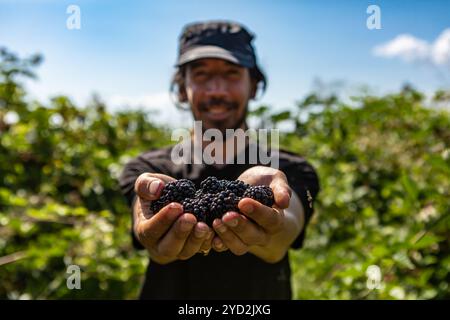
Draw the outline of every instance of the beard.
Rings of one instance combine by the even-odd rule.
[[[225,141],[225,135],[226,129],[233,129],[235,130],[239,128],[245,123],[248,112],[248,104],[247,104],[242,114],[234,123],[230,124],[226,123],[229,121],[210,121],[213,125],[210,127],[220,130],[222,133]],[[224,99],[218,98],[214,98],[206,102],[200,103],[198,109],[199,107],[200,112],[208,112],[209,108],[216,106],[220,106],[224,107],[228,110],[238,110],[239,106],[238,103],[225,101]],[[203,131],[209,129],[202,126]],[[194,120],[200,120],[199,118]]]

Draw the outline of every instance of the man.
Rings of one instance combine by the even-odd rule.
[[[172,147],[145,152],[127,164],[120,179],[120,185],[133,211],[133,239],[135,247],[148,250],[150,261],[141,295],[143,299],[291,299],[291,293],[288,248],[300,248],[305,234],[305,228],[313,212],[312,203],[319,190],[318,178],[312,166],[301,157],[287,152],[279,151],[279,169],[252,163],[217,165],[183,163],[175,164],[171,158]],[[215,128],[223,132],[227,129],[247,129],[246,119],[248,104],[255,96],[259,85],[265,88],[266,80],[258,65],[252,42],[253,36],[240,24],[224,21],[211,21],[186,25],[180,39],[178,62],[172,88],[177,88],[177,97],[180,103],[188,104],[196,121],[201,121],[204,130]],[[243,198],[238,205],[240,212],[228,212],[220,219],[215,219],[211,227],[199,221],[190,213],[184,213],[180,203],[169,204],[158,212],[150,212],[150,203],[159,197],[165,184],[176,179],[191,179],[197,186],[208,176],[231,180],[238,179],[252,185],[266,185],[272,188],[276,204],[272,209],[250,198]],[[223,159],[236,158],[236,152],[249,153],[249,143],[242,151],[235,147],[233,155],[222,153]],[[203,141],[203,149],[210,143]]]

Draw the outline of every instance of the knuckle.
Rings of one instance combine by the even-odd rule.
[[[154,238],[153,230],[143,227],[145,226],[139,225],[136,228],[136,232],[135,232],[139,241],[143,242],[147,242],[152,239]]]
[[[276,174],[283,179],[287,181],[287,177],[285,173],[283,171],[279,170],[278,169]]]
[[[135,233],[137,237],[140,241],[145,241],[147,237],[145,231],[142,227],[138,226],[137,226],[135,230]]]

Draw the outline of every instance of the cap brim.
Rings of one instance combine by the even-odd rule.
[[[238,52],[233,52],[225,49],[221,47],[209,45],[205,45],[192,48],[185,52],[180,56],[177,64],[175,65],[178,67],[185,64],[199,59],[208,58],[217,58],[221,59],[249,68],[253,68],[254,66],[252,59]]]

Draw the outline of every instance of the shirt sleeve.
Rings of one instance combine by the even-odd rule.
[[[119,185],[121,189],[122,193],[125,197],[129,206],[130,206],[132,219],[131,220],[131,233],[132,241],[134,248],[139,249],[145,249],[135,236],[133,231],[134,219],[133,208],[136,195],[134,190],[134,186],[135,182],[140,175],[147,172],[154,173],[160,173],[170,175],[170,173],[164,170],[164,166],[158,165],[161,159],[156,159],[153,161],[147,157],[144,154],[128,162],[125,166],[119,178]]]
[[[311,164],[302,158],[298,157],[290,157],[287,164],[279,169],[286,174],[288,182],[293,191],[298,195],[304,208],[305,220],[303,229],[291,245],[291,248],[296,249],[302,248],[305,237],[308,224],[314,212],[314,202],[320,189],[318,176],[315,170]]]

